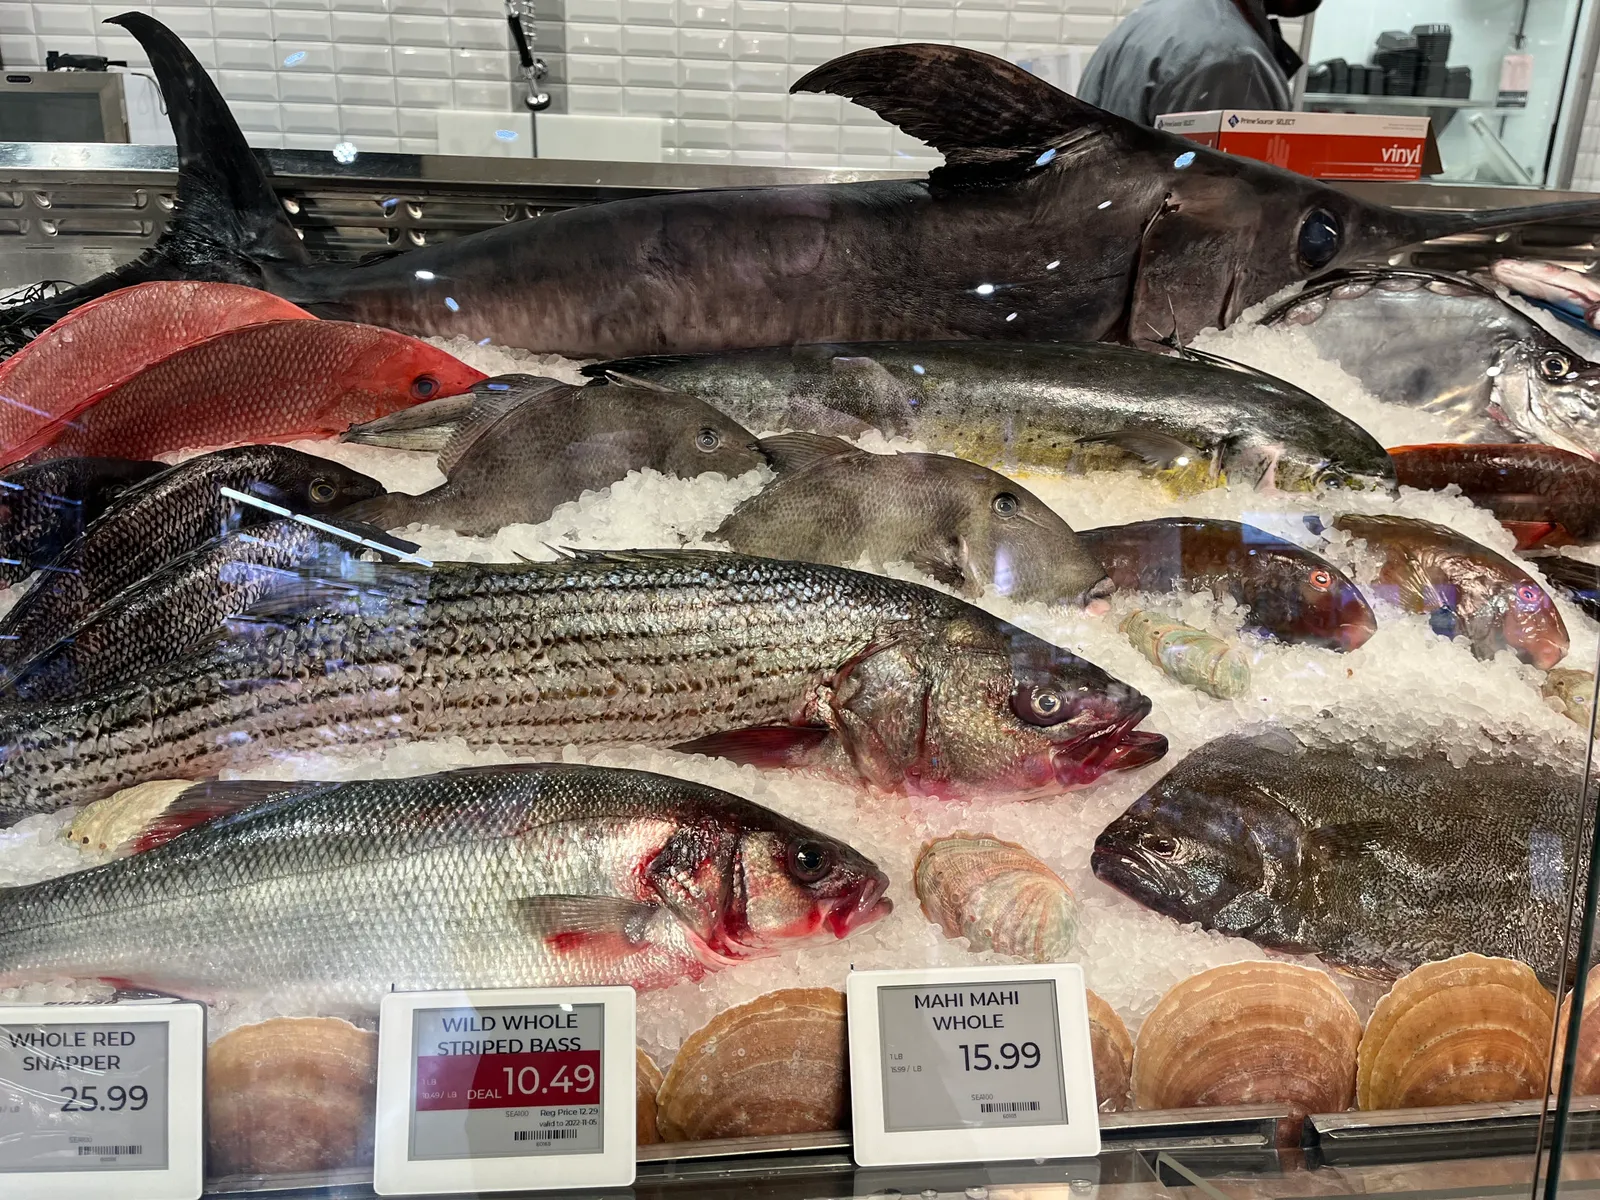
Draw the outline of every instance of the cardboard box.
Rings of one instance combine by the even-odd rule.
[[[1425,174],[1437,174],[1443,169],[1428,116],[1232,110],[1164,114],[1156,119],[1156,127],[1220,150],[1263,161],[1312,177],[1341,180],[1415,180]]]

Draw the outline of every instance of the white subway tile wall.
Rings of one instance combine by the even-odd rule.
[[[1596,73],[1584,113],[1571,186],[1576,190],[1589,191],[1600,191],[1600,71]]]
[[[537,52],[549,63],[553,111],[660,119],[666,160],[884,169],[924,167],[938,156],[863,109],[833,98],[787,95],[789,85],[811,67],[850,50],[897,41],[953,41],[1014,60],[1044,59],[1057,66],[1048,77],[1070,84],[1094,47],[1138,0],[901,0],[900,4],[714,0],[538,0]],[[327,150],[343,140],[368,150],[438,151],[440,110],[520,113],[522,91],[501,0],[267,0],[162,4],[0,1],[0,57],[8,68],[41,68],[47,51],[91,53],[129,61],[134,71],[147,65],[136,41],[103,19],[132,8],[147,12],[174,28],[210,70],[253,145]]]

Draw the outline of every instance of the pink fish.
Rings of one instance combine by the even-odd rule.
[[[116,290],[73,310],[0,365],[0,448],[11,462],[18,456],[11,452],[65,413],[77,409],[156,362],[189,345],[228,329],[273,320],[313,320],[313,315],[270,293],[239,285],[192,281],[157,281]]]
[[[486,376],[445,352],[416,339],[376,326],[320,320],[272,321],[228,330],[186,347],[63,413],[7,452],[1,466],[42,451],[48,457],[103,454],[148,458],[187,448],[329,436],[419,402],[463,392]]]

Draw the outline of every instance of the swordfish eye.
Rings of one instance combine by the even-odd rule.
[[[320,477],[313,480],[308,490],[311,500],[319,504],[326,504],[332,501],[337,495],[337,490],[334,484],[326,479]]]
[[[1332,586],[1333,578],[1331,572],[1324,568],[1313,568],[1308,575],[1309,582],[1316,590],[1326,591]]]
[[[813,841],[802,841],[791,846],[789,853],[789,870],[794,877],[804,883],[816,883],[828,874],[833,865],[833,856],[830,848],[821,843]]]
[[[426,400],[434,396],[439,390],[438,380],[430,374],[422,374],[415,378],[410,385],[411,396],[418,400]]]
[[[1332,262],[1342,248],[1343,234],[1342,224],[1336,216],[1324,209],[1314,209],[1305,218],[1298,233],[1297,252],[1301,266],[1308,271],[1318,271]]]
[[[1011,702],[1012,711],[1020,720],[1032,725],[1046,727],[1059,723],[1066,716],[1067,706],[1060,692],[1049,688],[1036,687],[1030,684],[1019,684],[1013,692]]]
[[[695,440],[695,444],[700,451],[710,453],[718,449],[723,441],[721,433],[711,427],[705,427],[698,431]]]
[[[992,502],[992,508],[996,515],[1004,519],[1009,518],[1017,514],[1020,509],[1020,502],[1016,496],[1008,492],[1001,492],[996,495]]]
[[[1557,351],[1552,351],[1544,354],[1539,358],[1538,369],[1540,376],[1548,382],[1556,382],[1567,376],[1572,371],[1572,363],[1570,358],[1566,355]]]

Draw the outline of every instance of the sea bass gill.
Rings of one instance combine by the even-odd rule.
[[[1547,985],[1554,982],[1567,914],[1567,889],[1581,789],[1581,775],[1531,761],[1489,762],[1458,768],[1441,755],[1364,760],[1348,750],[1303,749],[1286,733],[1218,738],[1190,754],[1099,835],[1091,867],[1099,878],[1157,912],[1280,951],[1315,954],[1350,973],[1389,980],[1426,962],[1469,952],[1519,959],[1531,965]]]
[[[841,96],[868,108],[945,155],[945,163],[927,178],[677,192],[573,208],[354,267],[313,265],[219,93],[184,43],[149,15],[126,13],[114,18],[144,46],[172,117],[181,160],[177,208],[164,240],[141,260],[37,308],[12,313],[13,325],[37,323],[108,289],[151,278],[196,275],[256,284],[324,316],[588,357],[871,339],[1118,340],[1146,344],[1220,325],[1292,283],[1434,237],[1596,211],[1591,201],[1474,213],[1424,213],[1372,205],[1315,180],[1140,126],[1085,104],[1007,61],[957,46],[913,44],[862,49],[809,71],[791,90]]]
[[[16,707],[0,713],[0,825],[152,779],[201,778],[301,751],[384,741],[459,738],[531,754],[573,744],[649,743],[771,766],[811,767],[887,789],[946,796],[1041,795],[1088,784],[1106,771],[1143,765],[1166,753],[1165,737],[1135,728],[1151,710],[1151,700],[1089,662],[941,592],[852,570],[699,551],[582,552],[565,561],[516,565],[443,564],[433,569],[360,563],[364,575],[284,590],[232,639],[133,683],[79,700]]]
[[[466,769],[406,779],[276,786],[283,796],[207,823],[135,856],[31,886],[0,890],[0,987],[40,978],[106,979],[202,999],[266,993],[316,1012],[371,1013],[388,989],[619,984],[654,989],[814,940],[842,937],[890,912],[885,874],[855,849],[762,807],[709,787],[644,772],[579,766],[529,764]]]

